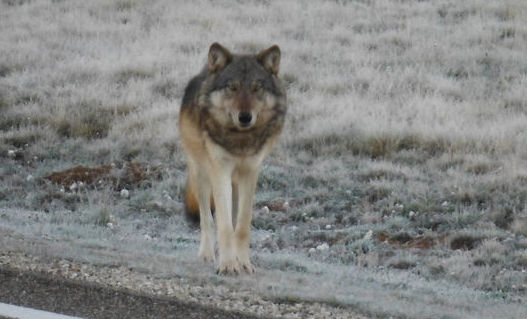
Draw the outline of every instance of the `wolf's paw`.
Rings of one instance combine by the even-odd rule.
[[[198,256],[202,261],[207,262],[214,262],[215,260],[215,258],[214,253],[206,252],[202,252],[200,251],[198,255]]]
[[[246,243],[242,242],[242,243],[238,242],[238,245],[237,254],[236,258],[240,265],[241,270],[246,273],[250,274],[254,273],[254,268],[251,263],[250,260],[250,255],[249,244],[247,241]]]
[[[246,273],[251,274],[255,272],[254,268],[251,263],[249,259],[248,258],[245,260],[241,260],[239,261],[240,267],[241,270]]]
[[[222,275],[236,275],[241,273],[241,271],[240,264],[234,259],[232,259],[232,260],[220,262],[219,266],[217,270],[217,274]]]
[[[215,255],[214,251],[211,246],[205,245],[200,245],[198,256],[202,261],[207,262],[214,262],[215,260]]]

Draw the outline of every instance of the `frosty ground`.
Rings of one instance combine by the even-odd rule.
[[[525,316],[527,281],[527,98],[523,90],[527,85],[527,5],[522,1],[320,1],[307,4],[301,1],[250,1],[242,4],[225,1],[195,1],[191,3],[164,1],[41,1],[5,0],[0,3],[0,232],[2,251],[15,251],[91,264],[125,266],[165,278],[175,277],[228,286],[235,291],[250,291],[281,304],[317,301],[372,316],[490,318],[519,318]],[[259,271],[255,277],[230,278],[216,277],[213,266],[196,260],[199,232],[182,214],[182,190],[185,180],[185,163],[178,140],[176,122],[184,86],[203,66],[210,43],[217,41],[236,52],[255,52],[276,42],[283,52],[280,74],[288,89],[289,105],[287,124],[278,147],[266,161],[259,179],[253,226],[252,258]],[[76,168],[81,173],[49,178],[52,173]]]

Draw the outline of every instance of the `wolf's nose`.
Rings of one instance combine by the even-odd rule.
[[[247,126],[251,123],[252,119],[252,114],[249,112],[240,112],[238,117],[239,121],[242,126]]]

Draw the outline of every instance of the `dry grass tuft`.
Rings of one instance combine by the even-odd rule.
[[[467,234],[459,234],[461,235],[457,235],[452,238],[450,244],[450,248],[455,250],[458,249],[467,250],[471,250],[477,247],[477,246],[482,240],[482,238],[480,237]]]

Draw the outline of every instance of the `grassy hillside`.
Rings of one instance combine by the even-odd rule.
[[[147,267],[151,256],[196,258],[199,235],[182,217],[182,193],[186,172],[176,127],[180,100],[186,83],[204,65],[209,45],[216,40],[236,52],[254,52],[277,43],[282,51],[281,76],[288,89],[289,107],[283,138],[262,169],[257,192],[252,246],[255,263],[268,278],[303,278],[302,288],[261,289],[261,293],[281,300],[320,300],[378,315],[389,314],[420,318],[430,316],[493,317],[492,308],[503,317],[518,317],[527,312],[527,141],[527,5],[523,0],[415,1],[247,1],[242,4],[228,1],[44,1],[2,0],[0,8],[0,230],[56,244],[55,254],[97,262],[143,263]],[[127,258],[87,256],[82,247],[108,247],[122,251]],[[192,271],[174,270],[168,265],[160,268],[193,277]],[[376,312],[378,297],[388,301]],[[211,264],[204,276],[213,276]],[[321,287],[313,296],[310,286]]]

